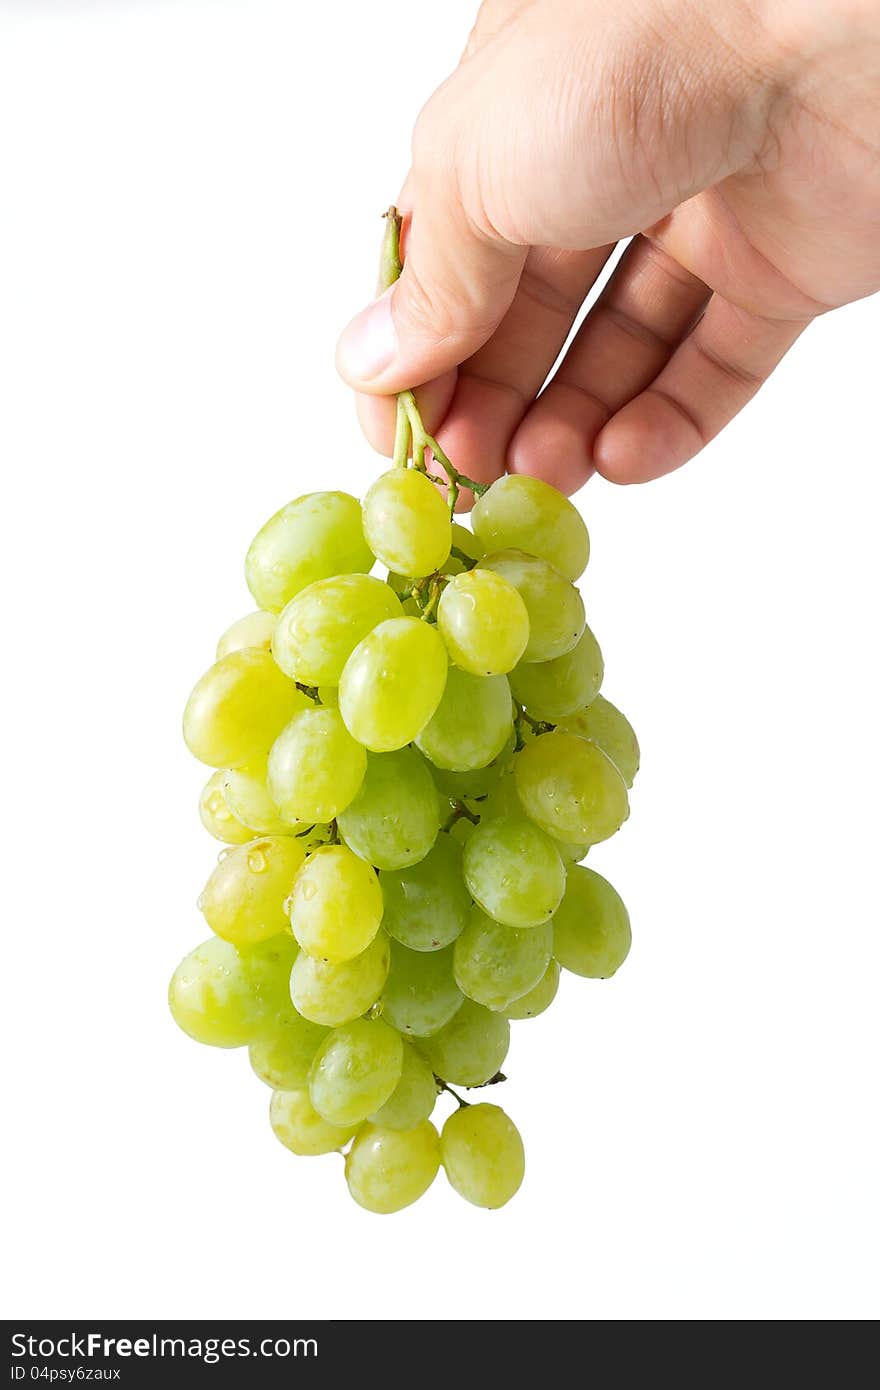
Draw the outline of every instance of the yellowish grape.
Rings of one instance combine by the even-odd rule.
[[[625,906],[616,891],[609,882],[586,866],[574,866],[569,869],[566,893],[553,921],[555,957],[563,967],[580,976],[590,978],[609,978],[621,966],[629,952],[631,941],[630,920]]]
[[[229,806],[224,785],[225,772],[219,769],[213,773],[201,792],[199,803],[199,814],[203,825],[213,837],[227,844],[242,844],[253,838],[253,829],[239,820]]]
[[[535,718],[555,723],[593,701],[603,680],[604,664],[600,649],[589,627],[586,627],[576,646],[566,654],[546,662],[522,664],[511,674],[510,681],[513,695]]]
[[[345,1026],[334,1030],[323,1043],[312,1064],[309,1087],[311,1101],[318,1113],[331,1123],[343,1126],[358,1124],[383,1106],[393,1093],[401,1077],[403,1064],[403,1041],[396,1031],[380,1020],[357,1019]]]
[[[286,820],[304,823],[328,823],[352,802],[363,781],[367,763],[365,750],[348,732],[338,710],[313,705],[293,717],[273,744],[269,755],[267,786],[270,795]]]
[[[500,1107],[482,1102],[461,1108],[451,1115],[444,1124],[441,1140],[442,1162],[451,1185],[466,1200],[479,1207],[496,1209],[506,1204],[518,1190],[524,1177],[525,1161],[522,1140],[514,1124]]]
[[[455,942],[453,967],[455,980],[459,988],[468,998],[493,1010],[506,1012],[508,1006],[535,987],[543,977],[552,956],[553,944],[553,930],[550,923],[526,929],[517,929],[503,925],[486,916],[479,907],[473,906],[468,926]]]
[[[217,643],[216,656],[217,661],[234,651],[250,648],[259,648],[270,650],[276,619],[276,615],[258,610],[239,619],[224,631]]]
[[[286,820],[272,799],[267,788],[268,760],[267,756],[238,769],[228,770],[222,774],[224,782],[224,792],[228,806],[242,824],[251,827],[251,838],[257,835],[293,835],[300,827],[297,822]]]
[[[270,1120],[273,1131],[281,1143],[295,1154],[302,1156],[317,1156],[341,1150],[353,1137],[358,1127],[353,1125],[345,1127],[330,1124],[314,1109],[307,1089],[281,1089],[274,1092],[270,1105]]]
[[[281,1008],[296,944],[289,935],[240,952],[230,943],[214,936],[187,955],[174,972],[169,988],[169,1005],[176,1024],[192,1038],[202,1043],[226,1048],[243,1046],[256,1039]]]
[[[601,695],[597,695],[591,704],[584,709],[561,720],[561,727],[596,744],[616,766],[628,788],[632,787],[640,762],[640,751],[636,734],[626,718],[618,709]]]
[[[310,1067],[318,1048],[327,1036],[328,1030],[303,1018],[292,1005],[282,1009],[261,1034],[249,1047],[249,1060],[256,1075],[274,1090],[296,1090],[307,1086]]]
[[[356,499],[342,492],[319,492],[300,497],[286,505],[263,526],[249,548],[245,568],[248,586],[260,609],[278,613],[301,590],[317,580],[339,574],[370,571],[374,558],[364,538],[360,505]]]
[[[509,1020],[522,1020],[538,1016],[550,1007],[557,994],[560,974],[560,966],[556,960],[552,958],[542,979],[530,990],[501,1011]]]
[[[536,927],[549,920],[561,901],[565,884],[565,868],[551,838],[523,815],[506,817],[481,822],[465,844],[463,859],[464,878],[472,897],[487,914],[507,926],[521,928]]]
[[[383,916],[383,896],[375,870],[343,845],[327,845],[313,851],[300,870],[295,881],[290,909],[291,926],[298,943],[309,955],[329,963],[340,963],[361,954],[377,934]]]
[[[215,663],[198,681],[188,700],[183,717],[184,738],[191,752],[201,761],[218,768],[238,768],[266,754],[275,738],[294,713],[308,703],[307,699],[279,669],[268,651],[254,648],[232,652]]]
[[[540,736],[523,748],[515,757],[514,773],[518,797],[528,816],[550,834],[568,842],[590,846],[607,839],[618,830],[629,814],[626,786],[616,767],[598,746],[566,731],[558,730]]]
[[[224,853],[210,877],[199,899],[199,907],[212,930],[219,936],[239,947],[249,946],[290,929],[284,905],[292,889],[295,877],[304,859],[304,848],[296,838],[264,836],[241,846],[232,847]]]
[[[378,578],[363,574],[341,574],[317,581],[299,592],[284,609],[277,620],[272,645],[274,657],[283,671],[293,679],[310,686],[337,685],[346,661],[357,644],[382,621],[403,615],[400,602],[391,588]]]
[[[451,543],[451,528],[448,507],[440,493],[424,474],[414,469],[394,468],[380,476],[367,492],[363,504],[363,520],[365,537],[373,552],[390,571],[403,576],[422,577],[437,571],[448,557]]]
[[[578,591],[569,580],[545,560],[516,550],[505,550],[490,554],[480,561],[479,567],[489,569],[505,579],[516,588],[525,603],[529,620],[529,641],[521,659],[525,663],[546,661],[565,654],[575,646],[584,629],[585,617],[583,601]]]
[[[514,668],[526,649],[529,638],[528,612],[521,596],[507,580],[487,569],[472,569],[453,577],[442,592],[437,608],[437,624],[451,659],[458,668],[478,676],[505,674]]]
[[[432,717],[440,702],[447,678],[447,655],[436,628],[411,616],[383,621],[355,647],[344,668],[339,682],[339,709],[349,732],[360,743],[375,753],[394,751],[413,741]]]
[[[294,963],[290,980],[290,991],[294,1006],[304,1018],[325,1026],[336,1027],[361,1017],[380,998],[389,970],[389,938],[380,932],[360,954],[339,964],[331,964],[317,960],[302,950]]]
[[[471,523],[476,537],[488,552],[511,548],[518,549],[547,560],[572,581],[576,580],[586,567],[589,557],[589,538],[585,524],[573,504],[553,487],[539,479],[523,475],[504,475],[476,503],[471,514]]]
[[[390,1214],[409,1206],[425,1193],[433,1181],[440,1166],[440,1141],[436,1130],[430,1122],[424,1121],[413,1129],[402,1130],[367,1124],[359,1131],[346,1157],[345,1166],[346,1178],[351,1195],[358,1204],[369,1211],[380,1214]]]
[[[486,549],[470,529],[453,520],[451,531],[452,539],[452,548],[460,552],[470,560],[475,562],[481,559]]]

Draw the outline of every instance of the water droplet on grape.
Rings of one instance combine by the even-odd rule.
[[[196,905],[198,910],[203,912],[205,907],[206,897],[203,891],[198,897]]]
[[[247,856],[248,868],[255,873],[261,873],[265,871],[267,867],[267,858],[264,852],[259,849],[250,850]]]
[[[301,896],[306,901],[311,901],[316,895],[318,891],[317,885],[310,880],[306,880],[301,887]]]
[[[233,851],[234,846],[226,846],[218,853],[218,863],[222,863]]]

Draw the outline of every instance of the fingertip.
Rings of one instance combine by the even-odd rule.
[[[682,413],[663,397],[647,391],[622,408],[600,431],[594,446],[595,469],[607,480],[622,485],[649,482],[674,471],[698,453],[703,444],[695,426],[686,420]]]
[[[345,382],[357,391],[375,394],[385,394],[400,387],[393,383],[385,386],[384,381],[398,354],[398,343],[391,305],[391,296],[395,286],[391,287],[358,313],[347,325],[340,336],[336,350],[336,367]]]
[[[355,398],[357,417],[362,431],[369,445],[379,454],[390,458],[393,451],[396,415],[396,405],[394,397],[374,396],[358,393]]]
[[[548,396],[541,398],[527,414],[514,435],[507,452],[506,466],[508,472],[539,477],[567,495],[577,492],[595,472],[593,445],[597,434],[607,417],[607,413],[597,400],[570,398],[569,391],[561,386],[548,388]]]

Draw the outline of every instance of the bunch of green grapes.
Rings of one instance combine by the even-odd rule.
[[[604,663],[575,584],[590,558],[587,529],[573,504],[541,480],[508,475],[487,488],[463,478],[425,432],[411,393],[402,393],[395,465],[372,485],[362,503],[342,492],[313,493],[289,503],[263,526],[248,551],[245,577],[258,609],[230,626],[185,706],[184,735],[192,754],[214,769],[200,797],[200,819],[224,848],[198,902],[212,935],[181,962],[170,983],[171,1014],[192,1039],[219,1047],[247,1047],[254,1072],[271,1090],[270,1121],[278,1140],[297,1155],[345,1152],[345,1178],[356,1203],[384,1214],[409,1206],[429,1188],[441,1166],[459,1194],[479,1207],[502,1207],[517,1191],[524,1175],[523,1141],[497,1104],[467,1102],[454,1088],[481,1088],[502,1080],[512,1022],[535,1018],[554,1002],[562,969],[587,979],[611,977],[626,958],[631,940],[628,914],[614,887],[580,860],[622,826],[639,760],[637,739],[625,716],[600,694]],[[476,495],[469,530],[453,520],[453,504],[464,487]],[[432,1118],[439,1098],[458,1103],[439,1131]],[[447,473],[446,498],[427,469],[428,453]]]

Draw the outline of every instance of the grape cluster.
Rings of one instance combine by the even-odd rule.
[[[477,1206],[500,1207],[517,1191],[525,1168],[520,1134],[500,1107],[466,1102],[451,1087],[478,1088],[501,1079],[512,1021],[536,1017],[554,1001],[561,967],[583,977],[608,977],[621,965],[630,947],[629,915],[611,884],[579,861],[623,824],[639,757],[635,735],[624,716],[599,693],[604,665],[575,584],[590,555],[587,529],[573,504],[542,481],[513,475],[480,489],[468,529],[458,523],[426,468],[423,430],[411,397],[401,407],[412,428],[404,457],[371,486],[362,504],[342,492],[319,492],[293,500],[266,523],[249,548],[245,576],[259,610],[236,622],[219,640],[216,662],[194,687],[184,714],[184,739],[197,758],[215,769],[200,796],[200,819],[225,848],[198,901],[212,935],[181,962],[169,986],[173,1018],[195,1040],[223,1047],[248,1046],[253,1071],[272,1089],[270,1120],[277,1138],[296,1154],[314,1155],[343,1150],[350,1194],[371,1212],[395,1212],[421,1197],[442,1165],[454,1189]],[[460,1104],[438,1133],[431,1119],[438,1096],[450,1090]],[[452,496],[467,482],[451,470]]]

